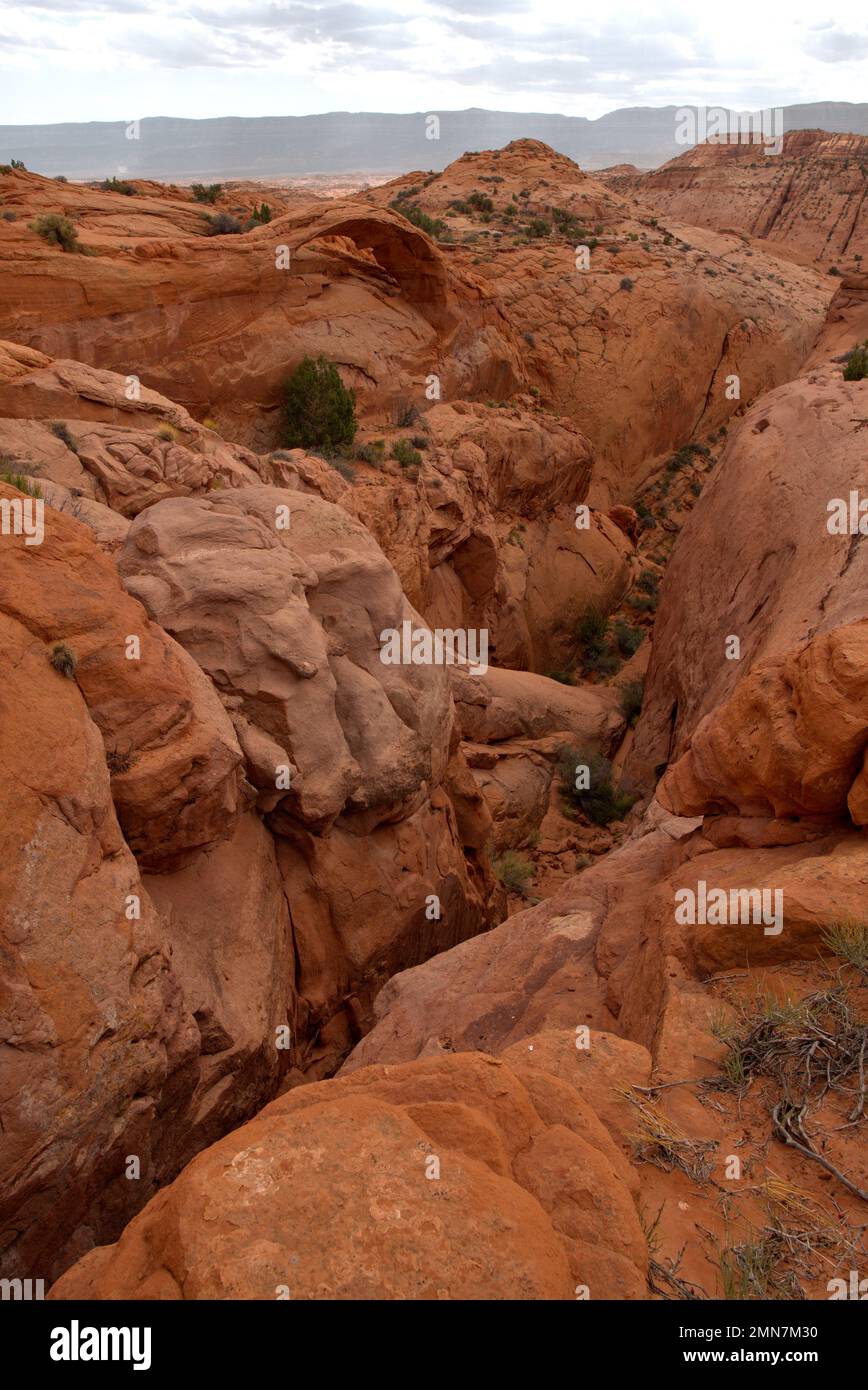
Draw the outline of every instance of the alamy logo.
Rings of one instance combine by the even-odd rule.
[[[45,1279],[1,1278],[0,1283],[0,1300],[27,1301],[44,1300]]]
[[[27,497],[23,498],[0,498],[0,532],[4,535],[25,535],[25,545],[40,545],[44,538],[44,500],[40,498]]]
[[[857,490],[851,490],[848,499],[836,498],[830,500],[827,505],[829,516],[826,523],[828,533],[835,535],[868,535],[868,498],[861,499]]]
[[[706,880],[699,880],[696,889],[686,888],[678,889],[675,894],[675,921],[680,925],[693,925],[764,924],[764,935],[779,935],[783,926],[783,889],[736,889],[708,888]]]
[[[148,1370],[151,1365],[151,1329],[147,1327],[80,1327],[78,1320],[73,1319],[69,1327],[54,1327],[51,1332],[50,1358],[56,1361],[132,1361],[134,1370]]]
[[[488,669],[488,629],[430,629],[426,627],[414,627],[410,620],[404,620],[400,631],[394,628],[384,629],[380,634],[381,649],[380,658],[383,664],[443,665],[466,664],[471,674],[484,674]]]
[[[768,108],[754,112],[735,112],[722,107],[699,107],[678,108],[675,116],[676,124],[675,137],[676,143],[687,146],[712,141],[720,143],[761,145],[765,154],[780,154],[783,147],[783,108]]]
[[[868,1278],[860,1280],[858,1271],[850,1269],[848,1281],[841,1277],[830,1279],[827,1284],[827,1288],[831,1301],[844,1299],[864,1301],[868,1299]]]

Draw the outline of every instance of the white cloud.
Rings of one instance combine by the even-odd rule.
[[[442,0],[302,0],[151,0],[0,0],[0,39],[7,76],[0,91],[0,123],[101,119],[164,114],[188,116],[302,114],[332,110],[444,110],[468,105],[598,116],[617,106],[706,103],[748,108],[828,99],[861,101],[865,94],[868,29],[818,20],[813,0],[788,0],[788,7],[762,7],[753,0],[730,0],[722,7],[701,6],[681,0],[618,0],[606,7],[589,0]]]

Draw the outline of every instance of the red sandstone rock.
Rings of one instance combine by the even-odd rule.
[[[95,1250],[54,1285],[50,1298],[242,1298],[349,1299],[374,1297],[428,1299],[574,1299],[580,1285],[594,1298],[641,1298],[648,1251],[620,1157],[590,1108],[580,1100],[580,1082],[558,1080],[542,1069],[513,1068],[495,1058],[467,1054],[429,1060],[407,1067],[379,1067],[293,1093],[275,1102],[244,1128],[206,1151],[132,1223],[117,1246]]]

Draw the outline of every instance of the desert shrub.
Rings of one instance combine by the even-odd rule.
[[[338,455],[329,458],[328,462],[340,475],[347,482],[352,483],[355,479],[355,471],[348,460]]]
[[[205,214],[208,225],[208,235],[218,235],[239,234],[243,230],[241,222],[231,214],[225,211],[221,211],[212,216]]]
[[[167,442],[172,442],[176,439],[177,434],[173,426],[168,423],[164,423],[157,429],[156,434],[157,438]]]
[[[575,686],[576,680],[574,670],[554,668],[547,671],[545,674],[548,678],[560,683],[571,686]]]
[[[101,190],[114,192],[128,196],[136,196],[136,189],[131,183],[124,181],[112,176],[102,181],[99,186]]]
[[[614,639],[621,652],[626,656],[631,656],[637,651],[645,636],[643,629],[631,625],[619,619],[614,626]]]
[[[263,225],[269,223],[272,219],[272,215],[270,207],[267,203],[263,202],[258,208],[255,204],[251,214],[251,222]]]
[[[31,225],[32,229],[49,244],[55,245],[65,252],[73,252],[79,250],[76,228],[71,220],[58,214],[47,214],[36,219]]]
[[[382,467],[384,459],[384,442],[380,440],[361,445],[356,448],[356,457],[359,461],[367,463],[375,467]]]
[[[19,472],[0,472],[0,480],[34,498],[43,498],[42,488],[28,476]]]
[[[583,612],[576,625],[574,635],[580,649],[580,664],[584,674],[595,672],[601,675],[613,674],[620,665],[620,660],[609,646],[608,639],[609,622],[607,618],[595,608],[589,607]]]
[[[399,401],[396,405],[394,411],[394,419],[395,425],[399,428],[405,429],[410,427],[417,421],[421,419],[421,414],[417,406],[407,401]]]
[[[632,680],[624,683],[619,690],[619,707],[630,728],[635,724],[640,714],[643,700],[644,683],[640,680]]]
[[[843,371],[843,378],[848,381],[859,381],[868,377],[868,339],[864,345],[855,347],[849,355]]]
[[[426,450],[429,446],[429,442],[426,436],[422,435],[415,435],[411,437],[410,443],[416,450]]]
[[[222,184],[204,185],[200,183],[195,183],[190,187],[195,201],[213,205],[222,192]]]
[[[335,365],[322,355],[315,360],[306,355],[283,384],[282,443],[287,447],[336,449],[352,445],[357,429],[355,414],[355,392],[344,387]]]
[[[422,456],[407,437],[399,440],[392,446],[391,455],[403,468],[419,467],[422,462]]]
[[[527,229],[528,236],[532,238],[540,238],[549,236],[551,232],[551,225],[544,218],[534,218],[530,223]]]
[[[10,210],[5,210],[2,215],[4,220],[9,222],[13,222],[17,220],[17,215],[14,211]]]
[[[631,291],[634,286],[633,280],[628,277],[623,277],[620,282],[620,289],[624,291]]]
[[[533,876],[534,868],[530,860],[516,851],[512,850],[507,850],[492,860],[492,866],[495,874],[501,884],[509,891],[524,894],[528,883]]]
[[[562,235],[570,239],[575,239],[583,242],[587,238],[588,232],[582,225],[581,221],[574,214],[563,208],[553,207],[551,211],[552,220],[557,231]]]
[[[50,422],[50,427],[53,434],[71,450],[74,452],[76,447],[75,442],[65,422],[56,420]]]
[[[474,191],[466,200],[471,208],[482,213],[491,213],[494,208],[493,200],[488,196],[478,191]]]
[[[10,169],[16,170],[25,171],[26,167],[23,161],[13,158],[10,162]]]
[[[73,679],[77,668],[77,659],[71,648],[64,643],[55,643],[49,655],[49,661],[53,668],[66,678]]]
[[[612,780],[612,766],[610,761],[601,754],[565,745],[559,751],[557,772],[560,789],[567,803],[597,825],[606,825],[623,817],[634,803],[635,797],[615,787]],[[576,768],[588,767],[588,788],[578,788],[576,784],[578,777]]]
[[[443,220],[433,218],[427,214],[417,205],[405,205],[396,201],[389,205],[393,210],[397,212],[413,225],[420,229],[433,238],[437,238],[446,229]]]

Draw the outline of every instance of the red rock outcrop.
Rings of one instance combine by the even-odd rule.
[[[174,224],[171,235],[155,238],[140,226],[141,200],[57,183],[56,190],[73,189],[82,244],[88,246],[86,206],[114,198],[119,224],[92,247],[97,255],[66,253],[40,239],[24,218],[42,208],[47,180],[39,180],[39,208],[26,203],[0,242],[0,261],[7,269],[0,292],[0,334],[59,358],[71,357],[139,379],[201,416],[213,416],[261,448],[275,444],[273,416],[282,379],[304,353],[334,355],[334,340],[326,322],[341,321],[340,365],[366,407],[390,408],[398,396],[416,388],[423,395],[426,376],[437,372],[449,397],[511,392],[521,380],[517,339],[483,286],[452,271],[428,236],[392,211],[352,202],[311,202],[241,235],[179,235]],[[181,219],[196,215],[184,204]]]
[[[233,727],[210,683],[184,650],[148,619],[143,607],[124,592],[111,561],[97,550],[86,527],[46,506],[43,543],[30,546],[23,535],[3,536],[4,565],[0,574],[0,611],[17,622],[44,646],[47,660],[53,644],[62,644],[72,650],[76,682],[104,742],[104,754],[113,768],[112,793],[124,836],[143,867],[168,868],[230,834],[242,806],[242,755]],[[0,498],[13,500],[23,495],[0,482]]]
[[[517,1299],[642,1298],[648,1251],[630,1188],[631,1170],[583,1094],[584,1071],[561,1061],[549,1065],[466,1054],[431,1059],[406,1067],[378,1067],[292,1093],[269,1106],[256,1119],[203,1154],[129,1226],[118,1245],[95,1250],[54,1285],[50,1298]],[[570,1033],[547,1037],[549,1053],[574,1048]]]
[[[576,622],[588,607],[610,612],[628,589],[633,544],[610,518],[595,509],[578,525],[577,510],[586,503],[594,461],[588,442],[568,420],[532,410],[530,396],[512,408],[496,409],[469,402],[435,405],[424,415],[424,449],[413,478],[367,469],[341,503],[365,521],[394,565],[407,596],[432,626],[482,628],[488,630],[490,660],[502,666],[540,671],[562,668],[574,651]]]
[[[658,766],[678,760],[700,720],[730,698],[747,672],[770,660],[782,661],[808,641],[864,618],[868,556],[857,534],[839,534],[829,528],[836,498],[849,509],[851,489],[857,488],[864,461],[864,384],[842,381],[840,368],[825,366],[778,389],[750,408],[729,438],[721,460],[678,539],[664,579],[643,708],[627,770],[647,780]],[[787,700],[782,691],[779,712],[783,719]]]
[[[0,1218],[3,1274],[51,1277],[96,1241],[114,1238],[124,1223],[198,1148],[244,1118],[273,1093],[289,1057],[277,1050],[275,1028],[292,1017],[293,963],[287,910],[268,835],[239,817],[241,754],[231,724],[207,679],[187,654],[124,593],[109,560],[98,551],[85,527],[45,506],[43,543],[30,546],[12,532],[1,536],[0,613],[4,673],[1,706],[0,918],[3,947],[0,1019],[0,1071],[2,1095]],[[174,916],[163,885],[189,885],[183,911]],[[192,861],[164,879],[141,876],[131,846],[142,864],[161,869]],[[140,660],[126,659],[130,637],[141,640]],[[2,484],[0,501],[14,501],[23,495]]]
[[[717,230],[734,229],[824,261],[851,263],[857,254],[868,255],[867,136],[798,129],[784,133],[781,150],[755,143],[713,139],[699,144],[654,171],[626,176],[608,170],[602,177],[620,194],[634,192],[666,216]]]

